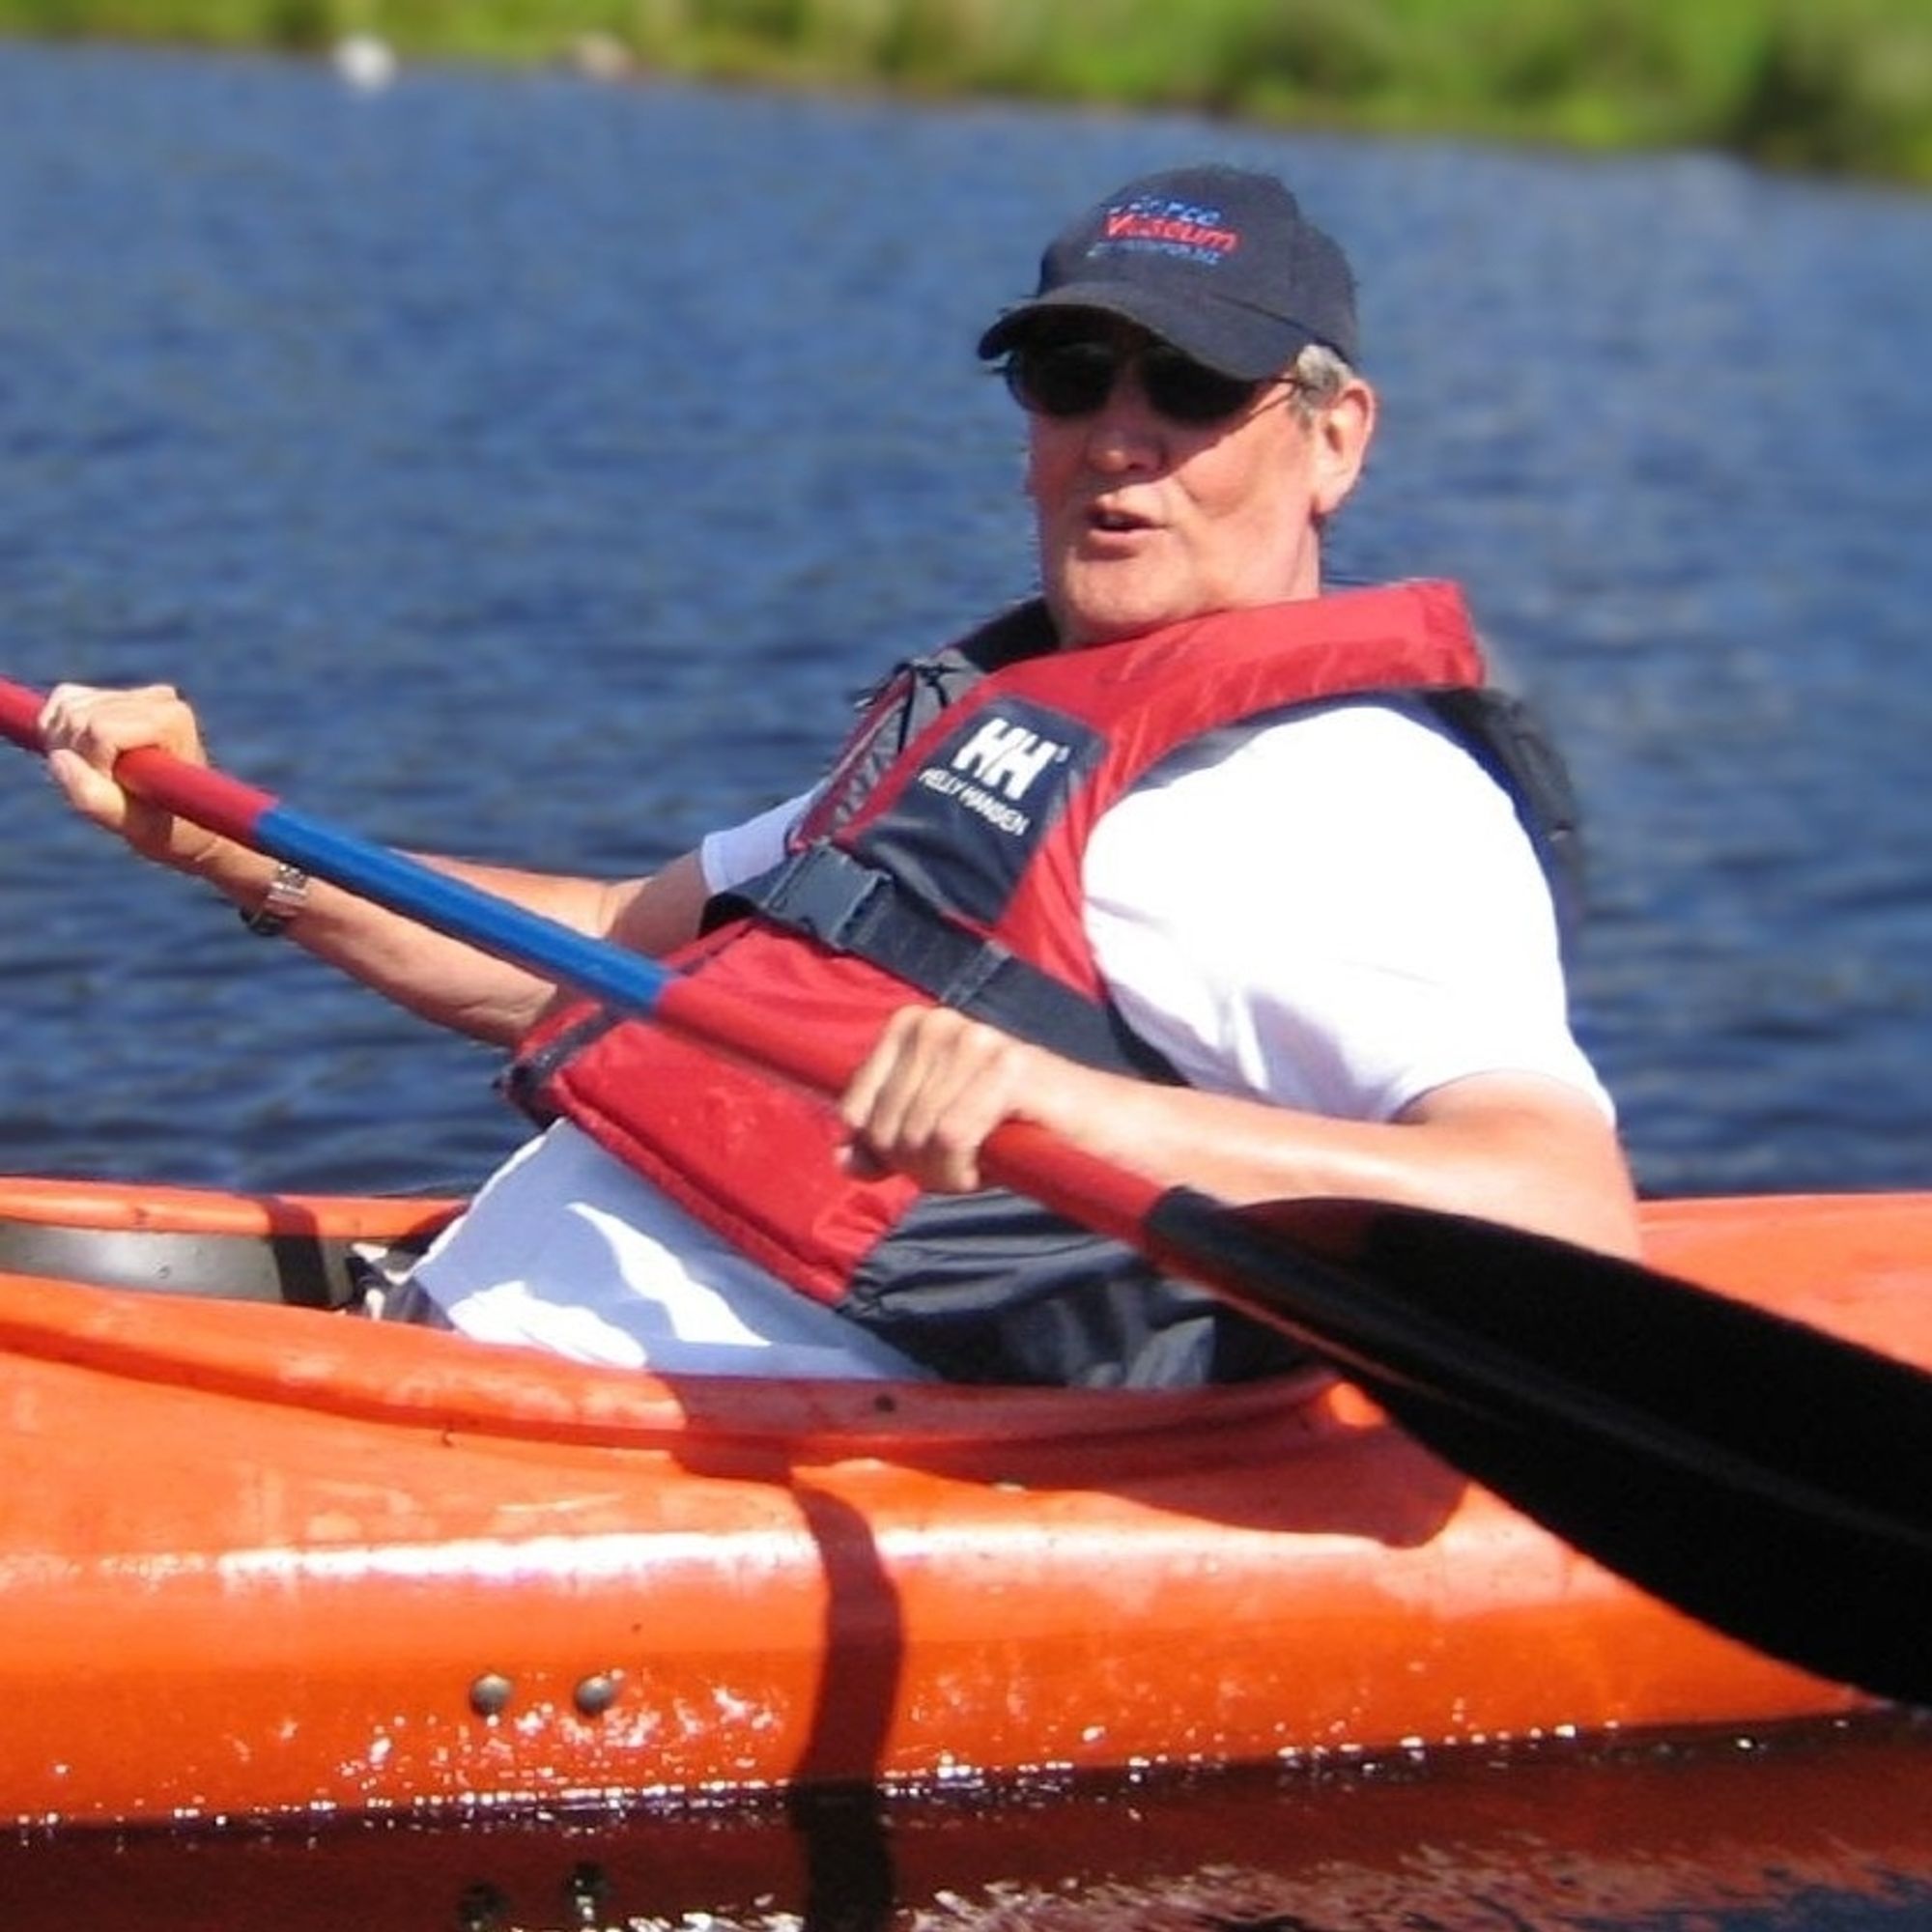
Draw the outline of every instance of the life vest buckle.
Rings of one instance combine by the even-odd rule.
[[[834,951],[843,952],[863,950],[859,943],[868,919],[882,910],[881,897],[890,895],[891,883],[885,874],[828,843],[817,843],[794,855],[756,885],[756,902],[767,915]]]

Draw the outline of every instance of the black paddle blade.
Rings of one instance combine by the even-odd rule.
[[[1932,1646],[1923,1620],[1932,1596],[1932,1375],[1639,1265],[1480,1220],[1378,1203],[1276,1203],[1239,1211],[1177,1189],[1148,1218],[1164,1259],[1327,1358],[1420,1440],[1605,1566],[1725,1633],[1813,1672],[1901,1701],[1932,1705]]]

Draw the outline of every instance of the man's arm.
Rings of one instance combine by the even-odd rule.
[[[1390,1122],[1333,1120],[1247,1098],[1145,1083],[1085,1067],[945,1009],[907,1008],[895,1016],[841,1100],[857,1162],[899,1168],[932,1191],[970,1191],[984,1184],[978,1160],[986,1136],[1006,1118],[1027,1119],[1081,1149],[1164,1185],[1188,1184],[1236,1205],[1282,1198],[1368,1197],[1477,1215],[1615,1253],[1634,1254],[1637,1238],[1634,1190],[1612,1124],[1593,1098],[1548,1076],[1500,1072],[1466,1075],[1420,1096]]]
[[[560,995],[553,981],[322,882],[311,882],[308,900],[286,935],[311,952],[422,1018],[490,1043],[513,1045]],[[577,930],[654,954],[667,952],[696,935],[706,893],[696,853],[683,855],[653,875],[617,882],[538,873],[417,853],[422,864]],[[273,867],[245,852],[240,858],[225,854],[198,873],[245,907],[260,903]]]
[[[62,685],[51,695],[40,721],[51,774],[79,812],[125,839],[136,853],[210,884],[248,912],[259,908],[268,893],[275,862],[128,794],[109,777],[117,757],[130,749],[156,746],[191,764],[208,764],[195,714],[169,686],[119,692]],[[287,935],[309,952],[426,1019],[493,1043],[509,1044],[543,1011],[556,990],[544,979],[322,882],[315,880]],[[656,953],[696,935],[706,894],[696,855],[687,854],[648,878],[615,881],[550,875],[426,856],[422,862],[584,933]]]

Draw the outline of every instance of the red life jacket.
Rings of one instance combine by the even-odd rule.
[[[1084,931],[1081,864],[1090,834],[1107,809],[1174,753],[1210,732],[1267,720],[1289,707],[1355,694],[1417,693],[1459,708],[1456,726],[1492,764],[1509,729],[1492,729],[1482,707],[1483,659],[1453,585],[1419,582],[1203,617],[1118,642],[1062,652],[1036,619],[1022,647],[1049,647],[981,675],[900,749],[880,750],[904,715],[904,680],[863,719],[779,868],[730,895],[727,919],[672,962],[843,1044],[855,1066],[893,1009],[922,999],[953,1005],[1091,1065],[1174,1078],[1115,1013]],[[1006,1193],[926,1198],[904,1177],[855,1180],[837,1164],[843,1131],[829,1107],[701,1047],[585,1003],[551,1018],[523,1044],[508,1088],[541,1121],[562,1115],[770,1272],[955,1380],[1173,1383],[1255,1374],[1285,1359],[1275,1339],[1189,1286],[1160,1280],[1140,1257]]]

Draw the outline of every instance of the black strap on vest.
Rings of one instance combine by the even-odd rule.
[[[833,952],[863,958],[943,1005],[1092,1066],[1178,1085],[1179,1076],[1165,1059],[1130,1033],[1110,1005],[1096,1004],[997,943],[950,923],[887,874],[822,841],[715,899],[707,908],[707,923],[749,914],[810,939]]]

